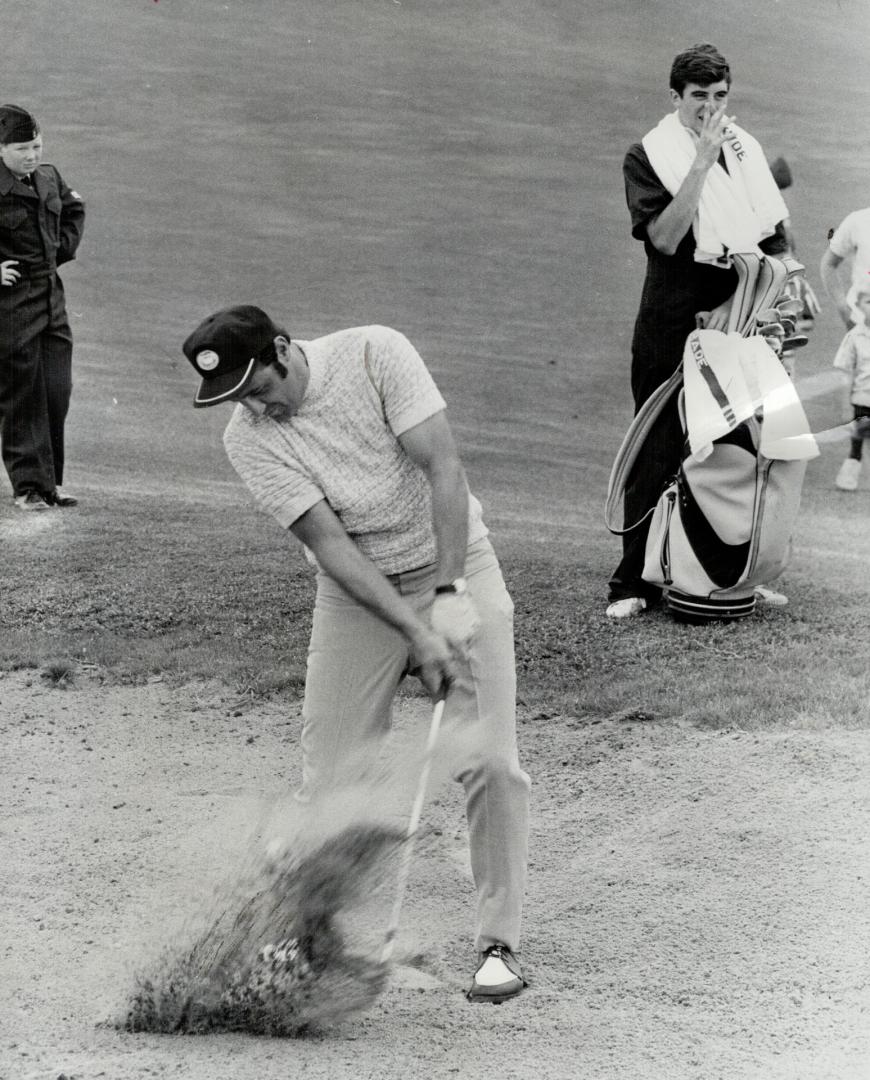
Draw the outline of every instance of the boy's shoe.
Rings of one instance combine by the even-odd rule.
[[[762,586],[756,586],[754,591],[756,602],[769,606],[785,606],[789,603],[786,595],[768,587]]]
[[[500,1004],[504,1001],[519,994],[527,985],[519,963],[508,947],[502,944],[495,944],[486,949],[481,955],[481,961],[475,973],[472,984],[466,995],[468,1002]]]
[[[47,496],[46,500],[51,505],[61,508],[72,507],[78,505],[78,499],[63,492],[62,488],[56,488],[53,493]]]
[[[614,619],[620,619],[632,617],[641,613],[647,609],[647,602],[644,598],[638,597],[628,597],[616,601],[612,603],[607,607],[606,612],[607,617]]]
[[[853,491],[857,489],[859,476],[861,467],[861,461],[853,458],[847,458],[842,464],[835,480],[835,484],[838,489],[846,491]]]
[[[50,505],[38,491],[34,490],[28,490],[14,497],[14,505],[18,508],[25,511],[40,511],[49,509]]]

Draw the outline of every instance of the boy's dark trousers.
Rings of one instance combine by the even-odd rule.
[[[72,337],[66,314],[62,285],[57,276],[27,281],[16,287],[15,304],[0,306],[0,446],[2,457],[16,496],[32,489],[48,496],[62,483],[64,464],[64,430],[71,394]],[[22,321],[41,327],[27,338]]]

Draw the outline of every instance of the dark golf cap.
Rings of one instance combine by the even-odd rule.
[[[242,305],[220,310],[206,318],[184,341],[183,350],[187,358],[203,379],[194,400],[194,407],[204,407],[219,403],[241,392],[253,374],[257,356],[281,333],[266,313],[256,306]]]
[[[29,142],[37,138],[39,131],[39,126],[35,118],[26,110],[16,105],[3,103],[0,107],[0,144],[5,144]]]

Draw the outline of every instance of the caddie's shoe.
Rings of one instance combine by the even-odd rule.
[[[508,947],[502,944],[495,944],[486,949],[481,955],[481,961],[475,973],[472,984],[466,995],[468,1002],[499,1004],[517,995],[527,986],[519,963]]]
[[[646,610],[647,606],[647,602],[644,598],[638,597],[628,597],[616,601],[612,603],[607,607],[606,612],[607,617],[614,619],[622,619],[635,616]]]
[[[18,508],[25,511],[41,511],[49,509],[50,505],[38,491],[34,490],[28,490],[14,497],[14,505]]]
[[[49,504],[59,508],[63,508],[72,507],[78,505],[78,499],[63,492],[62,488],[56,488],[54,492],[46,496],[46,500]]]
[[[859,476],[861,467],[861,461],[850,457],[843,462],[838,472],[835,482],[836,487],[841,490],[848,491],[853,491],[857,489]]]
[[[762,586],[756,586],[754,591],[756,602],[769,606],[785,606],[789,603],[787,596],[768,587]]]

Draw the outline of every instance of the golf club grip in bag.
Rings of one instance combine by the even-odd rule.
[[[643,446],[647,433],[683,380],[681,368],[646,401],[628,430],[612,467],[605,513],[606,526],[614,533],[627,533],[651,515],[642,579],[663,589],[666,606],[677,620],[696,623],[745,617],[755,610],[755,587],[770,582],[784,570],[790,554],[790,539],[796,522],[806,461],[766,459],[759,451],[762,420],[753,416],[713,443],[710,454],[701,462],[690,456],[686,445],[677,474],[667,483],[654,507],[638,521],[617,529],[612,524],[618,505],[623,501],[626,479]]]

